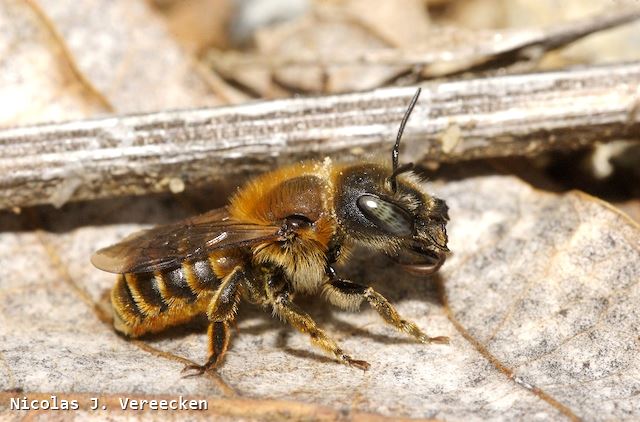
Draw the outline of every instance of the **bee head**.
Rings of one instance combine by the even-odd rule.
[[[422,274],[428,274],[437,270],[444,262],[448,251],[447,244],[446,223],[448,219],[448,208],[443,200],[430,196],[423,188],[420,180],[411,170],[413,164],[398,165],[399,144],[407,120],[421,93],[418,89],[401,123],[396,142],[392,151],[392,167],[375,164],[363,164],[346,167],[341,171],[341,181],[338,185],[336,200],[336,215],[345,235],[355,242],[382,251],[394,259],[409,271]]]

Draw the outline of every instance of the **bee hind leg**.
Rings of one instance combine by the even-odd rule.
[[[215,368],[221,363],[228,348],[230,333],[228,322],[224,321],[225,322],[213,322],[209,324],[208,332],[209,342],[209,349],[210,353],[207,362],[203,365],[194,364],[185,366],[182,371],[185,377],[190,377],[202,375],[209,370]]]
[[[343,351],[334,340],[329,337],[324,331],[320,329],[310,316],[303,311],[290,300],[289,293],[283,292],[274,297],[273,308],[276,314],[278,315],[299,331],[308,334],[313,344],[317,346],[336,357],[339,361],[347,365],[358,368],[366,371],[371,365],[365,361],[354,359]]]
[[[229,345],[230,335],[230,330],[229,325],[235,318],[242,291],[242,286],[246,279],[246,275],[241,267],[237,267],[224,279],[212,298],[207,311],[207,316],[210,322],[208,329],[209,349],[209,356],[207,362],[203,365],[188,365],[183,369],[183,373],[187,372],[186,377],[202,375],[206,371],[213,369],[219,366],[223,360]]]
[[[449,344],[449,338],[445,336],[429,337],[414,323],[402,318],[397,311],[389,302],[389,301],[371,287],[335,277],[335,273],[331,272],[334,277],[323,287],[323,293],[330,303],[343,309],[352,310],[357,310],[365,299],[373,309],[389,324],[393,326],[397,329],[412,336],[422,343],[427,343]]]

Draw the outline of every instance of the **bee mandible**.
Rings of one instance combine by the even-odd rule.
[[[448,251],[446,228],[448,209],[444,201],[428,194],[413,171],[412,164],[398,165],[398,154],[404,128],[421,92],[417,90],[402,120],[392,152],[391,164],[373,162],[353,163],[335,163],[328,159],[318,162],[305,162],[276,170],[255,178],[237,191],[227,206],[175,223],[135,233],[116,244],[100,250],[93,255],[92,262],[98,269],[119,274],[111,295],[115,329],[130,337],[136,337],[187,322],[199,315],[207,314],[209,353],[205,364],[185,367],[195,375],[217,367],[222,361],[229,346],[230,328],[242,300],[261,305],[310,338],[311,342],[342,363],[367,370],[370,363],[352,358],[293,301],[295,293],[319,294],[332,304],[342,309],[355,310],[365,301],[388,323],[423,343],[449,343],[445,336],[428,337],[416,324],[400,316],[388,300],[369,286],[341,278],[334,268],[335,264],[348,260],[348,251],[357,246],[363,246],[388,255],[407,271],[425,275],[437,271],[444,262]]]

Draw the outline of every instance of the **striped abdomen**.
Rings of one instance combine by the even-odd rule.
[[[117,330],[133,337],[149,332],[159,331],[166,327],[190,321],[194,316],[205,312],[212,296],[221,281],[239,262],[231,257],[211,255],[209,259],[193,262],[185,262],[178,268],[153,272],[119,275],[111,294],[111,298],[115,316],[114,324]]]

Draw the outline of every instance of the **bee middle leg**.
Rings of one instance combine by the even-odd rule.
[[[201,374],[220,365],[229,346],[230,334],[230,330],[229,325],[235,318],[238,305],[241,297],[242,287],[248,276],[241,267],[237,267],[224,279],[216,291],[210,303],[207,311],[207,315],[209,322],[208,332],[209,348],[209,356],[207,362],[203,365],[188,365],[183,369],[183,373],[192,371],[185,376],[196,376]]]
[[[308,334],[313,344],[319,347],[334,356],[343,363],[366,371],[370,366],[369,362],[354,359],[343,351],[334,340],[329,337],[324,331],[320,329],[310,316],[303,311],[291,301],[288,292],[283,292],[275,295],[272,306],[275,312],[300,332]]]
[[[351,281],[333,277],[328,283],[324,285],[324,293],[329,302],[343,309],[352,310],[357,310],[365,299],[373,309],[389,324],[393,326],[397,329],[412,336],[422,343],[428,343],[449,344],[449,338],[445,336],[429,337],[414,323],[402,318],[397,311],[389,302],[389,301],[371,287],[359,284]]]

